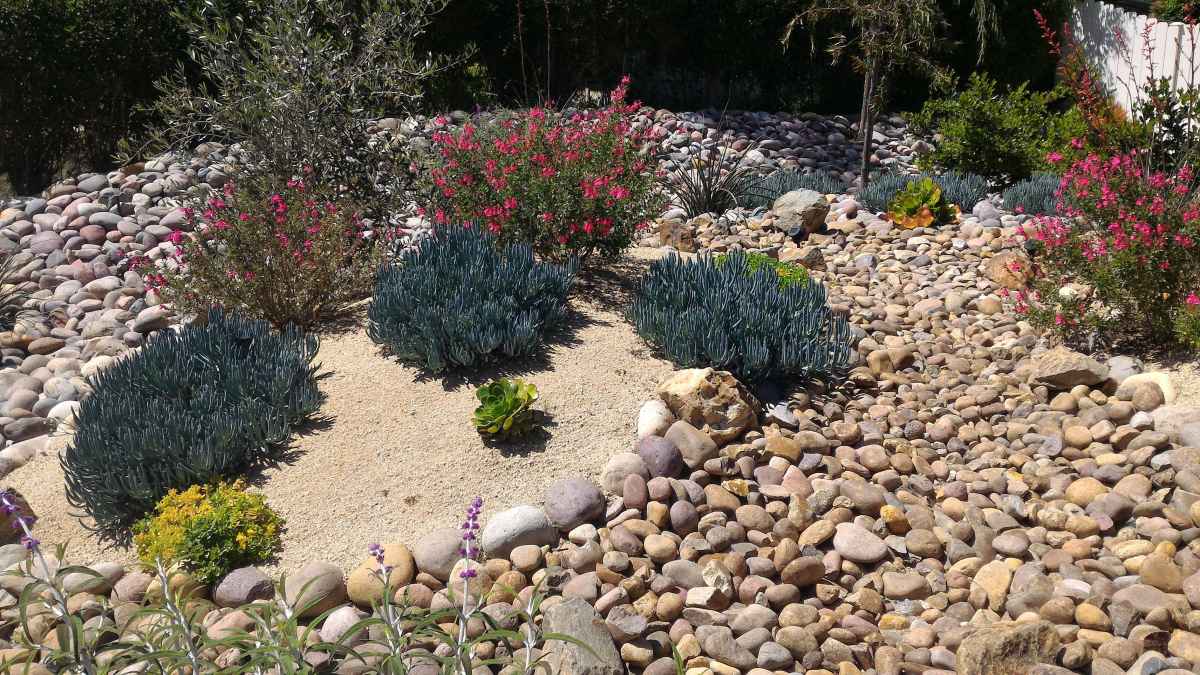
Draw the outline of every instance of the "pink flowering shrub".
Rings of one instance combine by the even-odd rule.
[[[290,323],[304,329],[341,310],[348,302],[367,296],[378,261],[375,247],[371,246],[358,215],[321,196],[301,179],[292,179],[282,189],[274,190],[255,184],[226,184],[221,194],[211,196],[199,210],[186,210],[191,232],[176,231],[171,234],[172,252],[162,260],[136,259],[147,285],[183,311],[203,312],[215,304],[249,317],[265,319],[278,329]]]
[[[1082,327],[1105,330],[1117,327],[1161,338],[1167,336],[1190,295],[1200,284],[1200,205],[1194,197],[1194,171],[1187,164],[1172,172],[1149,172],[1138,151],[1106,157],[1091,154],[1073,163],[1064,173],[1058,192],[1064,217],[1041,216],[1025,227],[1024,235],[1037,243],[1034,290],[1017,296],[1018,309],[1028,310],[1035,318],[1071,333]]]
[[[433,135],[432,197],[425,214],[438,226],[472,224],[487,228],[498,237],[501,246],[519,242],[529,243],[540,256],[556,259],[571,257],[612,256],[631,245],[635,232],[658,214],[663,206],[641,151],[644,133],[632,123],[640,103],[626,103],[628,77],[611,94],[609,105],[601,109],[567,114],[540,107],[501,115],[495,122],[479,125],[468,123],[455,132],[444,128]]]

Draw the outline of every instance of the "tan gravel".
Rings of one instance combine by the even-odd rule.
[[[485,514],[523,503],[541,504],[544,489],[556,479],[580,475],[597,476],[609,456],[632,447],[637,409],[672,367],[651,355],[621,314],[629,282],[643,264],[628,258],[614,272],[588,278],[572,300],[576,320],[571,334],[551,346],[544,359],[535,359],[510,370],[493,370],[468,383],[459,378],[422,378],[417,370],[384,357],[360,326],[324,337],[318,360],[329,374],[319,385],[328,398],[322,409],[330,423],[297,439],[293,463],[265,471],[255,482],[287,522],[283,551],[275,567],[288,570],[314,558],[350,567],[359,562],[372,541],[412,542],[430,528],[458,524],[469,500],[477,494],[484,498]],[[546,436],[537,441],[489,448],[469,423],[476,402],[473,385],[495,375],[523,376],[536,384],[542,396],[538,406],[550,416]],[[70,559],[77,563],[132,560],[131,551],[102,548],[70,514],[62,490],[62,476],[56,456],[47,454],[13,473],[6,482],[21,491],[41,518],[36,527],[39,538],[50,543],[69,542]]]

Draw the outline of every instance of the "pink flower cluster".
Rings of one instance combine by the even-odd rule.
[[[543,254],[581,254],[621,245],[654,214],[649,206],[653,182],[638,151],[646,139],[642,130],[636,129],[632,118],[641,105],[625,101],[630,80],[626,76],[611,94],[608,107],[566,114],[541,106],[482,125],[468,123],[455,133],[443,117],[434,121],[441,128],[432,135],[437,154],[430,172],[434,198],[425,211],[437,225],[477,223],[507,241],[527,241]]]
[[[220,193],[207,199],[199,213],[189,207],[182,210],[194,235],[187,235],[176,229],[167,238],[174,246],[168,257],[171,264],[164,268],[154,265],[144,256],[131,259],[131,268],[142,270],[143,280],[149,288],[161,292],[186,275],[197,256],[209,257],[223,250],[222,275],[232,282],[246,284],[258,278],[265,260],[272,260],[275,268],[282,259],[290,259],[298,271],[321,264],[329,246],[320,242],[343,238],[358,240],[367,236],[361,220],[355,215],[347,220],[333,202],[321,200],[310,194],[304,178],[294,178],[286,182],[286,189],[268,195],[263,203],[249,204],[233,181],[227,182]]]
[[[1072,327],[1097,311],[1110,312],[1115,308],[1155,323],[1167,320],[1177,306],[1200,304],[1193,289],[1200,272],[1200,206],[1194,196],[1196,174],[1187,164],[1171,172],[1150,170],[1144,151],[1134,151],[1107,156],[1091,153],[1071,163],[1063,173],[1058,191],[1063,213],[1061,217],[1041,216],[1023,230],[1024,237],[1039,243],[1041,251],[1034,269],[1040,293],[1015,295],[1018,311],[1053,310],[1053,324]],[[1090,290],[1087,298],[1074,291],[1063,293],[1057,290],[1073,286]]]

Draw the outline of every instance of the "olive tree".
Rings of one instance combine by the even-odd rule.
[[[787,25],[782,40],[785,47],[790,43],[793,31],[801,25],[813,25],[837,19],[837,30],[830,36],[827,50],[835,64],[846,57],[863,79],[863,94],[859,126],[862,144],[861,187],[868,185],[874,116],[882,102],[889,78],[902,69],[914,70],[941,79],[946,77],[945,70],[932,58],[946,21],[936,0],[808,0]]]
[[[218,3],[206,0],[176,14],[191,37],[190,59],[202,69],[198,85],[189,80],[182,67],[158,83],[160,96],[151,108],[164,123],[151,132],[141,150],[187,150],[201,141],[239,142],[250,152],[253,173],[262,178],[285,180],[302,171],[357,202],[372,215],[384,215],[406,197],[403,154],[378,142],[368,143],[368,127],[380,116],[400,116],[414,111],[421,100],[426,82],[448,64],[446,59],[418,52],[418,39],[448,0],[244,0],[240,3]]]

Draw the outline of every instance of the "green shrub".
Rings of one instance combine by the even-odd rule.
[[[838,376],[847,366],[851,352],[847,318],[833,314],[828,306],[823,286],[812,282],[782,286],[777,275],[765,266],[751,273],[747,256],[736,250],[721,263],[708,256],[687,262],[674,254],[653,263],[638,287],[629,317],[641,337],[681,367],[712,367],[731,371],[744,382],[775,378],[803,380]]]
[[[119,538],[170,491],[235,476],[275,457],[295,426],[318,410],[322,399],[316,384],[317,339],[290,328],[281,333],[272,332],[265,322],[249,321],[213,308],[205,326],[190,325],[177,332],[166,329],[153,335],[142,349],[91,378],[93,393],[81,402],[74,441],[61,455],[67,501],[91,516],[98,531],[106,537]]]
[[[889,218],[906,229],[944,225],[953,221],[956,217],[956,211],[944,197],[942,189],[932,178],[926,177],[913,182],[893,198],[888,211]]]
[[[253,169],[263,175],[286,181],[298,167],[309,166],[315,182],[338,187],[372,217],[385,217],[406,207],[410,198],[407,183],[408,160],[384,138],[368,139],[367,131],[376,118],[413,112],[423,95],[423,86],[443,63],[438,57],[416,51],[416,42],[446,0],[263,0],[253,3],[249,20],[235,3],[196,3],[175,15],[190,35],[192,57],[202,70],[201,84],[194,85],[181,68],[159,83],[161,94],[151,111],[164,122],[151,128],[145,141],[148,148],[188,150],[200,138],[242,143],[251,152]]]
[[[106,171],[120,140],[147,120],[133,109],[155,97],[153,82],[183,56],[187,38],[164,9],[166,3],[137,0],[7,0],[0,4],[0,34],[5,36],[5,56],[0,61],[0,129],[0,174],[6,174],[17,194],[37,194],[63,172]],[[130,48],[129,36],[138,35],[136,48]]]
[[[1200,350],[1200,297],[1193,291],[1185,299],[1184,303],[1177,312],[1175,323],[1175,337],[1180,343],[1193,350]]]
[[[1059,177],[1051,173],[1045,172],[1036,172],[1030,178],[1020,181],[1003,192],[1003,205],[1005,209],[1018,213],[1034,215],[1053,215],[1058,213],[1057,205],[1058,199],[1057,193],[1060,181]]]
[[[1182,22],[1196,16],[1195,5],[1194,0],[1153,0],[1151,7],[1151,11],[1154,17],[1162,21],[1175,22]]]
[[[545,336],[564,322],[567,314],[567,297],[577,268],[573,260],[564,266],[538,262],[528,244],[515,244],[498,251],[495,236],[475,228],[450,226],[439,229],[416,249],[405,251],[399,261],[383,266],[378,275],[368,315],[368,335],[403,360],[414,362],[433,373],[454,367],[473,367],[499,357],[512,358],[532,354],[542,343]]]
[[[473,413],[473,422],[480,434],[500,438],[511,438],[523,436],[531,430],[535,421],[532,405],[539,397],[536,386],[519,379],[502,378],[486,383],[475,391],[480,403]]]
[[[236,568],[265,563],[280,549],[283,520],[267,505],[263,495],[247,492],[239,481],[232,484],[221,483],[212,488],[195,485],[181,492],[172,489],[157,504],[154,514],[148,515],[134,526],[134,543],[140,561],[145,569],[153,571],[160,562],[170,567],[177,565],[192,573],[201,584],[212,584]]]
[[[749,274],[753,274],[764,268],[770,270],[777,276],[781,289],[798,284],[806,284],[809,279],[808,271],[802,265],[784,262],[765,254],[756,252],[745,252],[746,269]],[[729,253],[716,257],[717,265],[723,265],[731,258]]]
[[[988,183],[986,179],[976,174],[949,171],[932,177],[942,190],[946,200],[951,203],[959,206],[961,211],[970,212],[977,203],[985,199],[988,193]]]
[[[1047,167],[1047,154],[1066,145],[1071,138],[1083,132],[1079,116],[1054,113],[1050,105],[1062,96],[1059,92],[1032,92],[1024,85],[1002,91],[995,81],[983,74],[975,73],[970,78],[966,89],[956,94],[927,101],[920,112],[909,117],[911,132],[923,135],[939,134],[935,150],[919,158],[918,165],[924,172],[936,169],[954,170],[979,174],[996,185],[1009,185]]]
[[[777,198],[789,192],[800,189],[814,190],[822,194],[844,194],[848,186],[839,177],[824,171],[805,173],[794,170],[779,170],[767,176],[752,181],[747,189],[741,205],[750,208],[769,208]]]
[[[870,181],[865,189],[861,189],[856,199],[860,204],[875,213],[885,213],[896,195],[913,183],[919,180],[924,176],[886,172],[872,176]]]
[[[227,182],[221,195],[211,196],[200,211],[186,210],[191,235],[172,232],[173,253],[155,265],[146,258],[135,258],[147,285],[183,311],[201,312],[216,304],[249,318],[266,320],[279,330],[290,323],[306,330],[321,320],[345,311],[346,305],[368,295],[383,246],[373,246],[358,215],[307,185],[304,179],[294,179],[275,187],[261,181]]]

